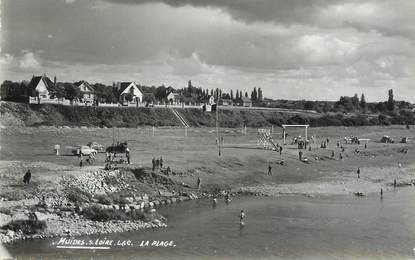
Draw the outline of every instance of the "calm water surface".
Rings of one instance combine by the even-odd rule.
[[[221,201],[213,208],[210,200],[202,200],[182,203],[158,209],[168,218],[168,228],[164,229],[97,236],[81,237],[87,239],[106,238],[116,240],[131,240],[135,245],[128,247],[114,247],[109,250],[88,250],[58,249],[51,244],[59,239],[36,240],[24,241],[8,246],[9,253],[18,258],[39,257],[45,258],[118,259],[180,259],[211,258],[258,259],[262,258],[301,259],[415,259],[413,248],[415,248],[415,188],[405,188],[392,192],[385,193],[382,199],[376,194],[367,197],[359,198],[351,195],[343,196],[308,198],[300,196],[288,196],[273,198],[244,197],[234,199],[229,205]],[[151,241],[156,240],[173,240],[176,246],[167,248],[139,247],[140,241]],[[242,208],[247,214],[245,227],[239,225],[239,213]]]

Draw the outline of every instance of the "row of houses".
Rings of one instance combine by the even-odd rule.
[[[53,82],[50,78],[45,75],[41,76],[33,76],[28,85],[29,90],[34,90],[35,94],[31,97],[32,103],[41,103],[50,101],[55,99],[51,97],[50,90],[62,83],[56,82],[56,76]],[[143,103],[143,94],[134,82],[118,82],[113,84],[114,86],[120,94],[119,100],[123,103],[127,102],[127,98],[127,95],[131,95],[131,99],[128,102],[133,103]],[[86,81],[81,81],[79,82],[73,83],[73,86],[79,89],[80,93],[79,102],[86,103],[86,104],[93,103],[96,99],[95,91],[93,87]]]
[[[50,90],[57,86],[60,84],[66,84],[57,82],[55,76],[53,81],[45,75],[41,76],[34,76],[34,74],[28,86],[35,93],[29,100],[30,103],[43,103],[55,100],[57,98],[51,98]],[[143,93],[134,82],[117,82],[113,84],[113,86],[119,94],[119,100],[121,104],[137,104],[144,103],[143,98]],[[94,87],[90,85],[87,81],[80,81],[72,84],[72,85],[80,90],[80,98],[75,101],[87,104],[92,104],[97,100],[96,97]],[[181,99],[180,94],[172,89],[168,91],[167,99],[170,105],[177,105],[181,104]],[[235,105],[232,99],[221,99],[220,104],[218,105],[227,106],[231,106]],[[253,104],[249,98],[243,97],[240,106],[250,107]],[[215,105],[215,99],[211,95],[205,104],[210,106]]]

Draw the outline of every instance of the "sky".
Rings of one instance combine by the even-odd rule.
[[[387,99],[388,89],[393,89],[396,99],[415,102],[415,1],[410,0],[198,0],[1,0],[0,80],[30,80],[32,76],[46,74],[52,78],[56,76],[59,81],[75,81],[84,80],[109,84],[116,81],[134,81],[139,84],[158,86],[162,84],[179,88],[187,86],[187,81],[191,80],[194,86],[206,88],[221,88],[226,91],[237,89],[250,92],[253,87],[261,87],[265,97],[279,99],[338,100],[340,96],[349,96],[364,93],[367,101],[381,101]]]

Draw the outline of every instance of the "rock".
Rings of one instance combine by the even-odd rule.
[[[15,237],[16,233],[12,230],[7,230],[6,235],[7,236],[12,239]]]
[[[38,220],[42,221],[44,220],[51,219],[55,219],[59,216],[56,215],[43,213],[36,211],[38,212],[34,212],[34,214]]]
[[[18,212],[13,215],[12,217],[12,221],[19,220],[29,220],[28,210],[27,213],[22,212]]]
[[[11,216],[6,214],[0,213],[0,227],[5,225],[9,223],[12,219],[12,217]]]
[[[177,199],[175,198],[173,198],[171,199],[172,203],[176,203],[177,201]]]

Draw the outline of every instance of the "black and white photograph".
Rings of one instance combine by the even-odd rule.
[[[150,259],[255,259],[392,260],[415,259],[415,1],[411,0],[0,0],[0,259]]]

